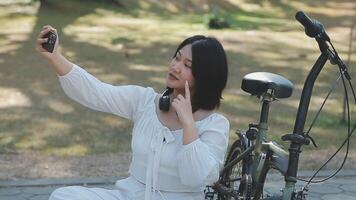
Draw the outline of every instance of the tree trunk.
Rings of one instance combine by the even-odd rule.
[[[119,7],[123,8],[125,6],[118,0],[106,0],[106,1]]]
[[[45,6],[48,5],[49,1],[48,3],[49,0],[40,0],[41,6]]]

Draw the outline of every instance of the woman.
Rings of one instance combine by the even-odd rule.
[[[130,176],[116,182],[114,191],[98,188],[90,188],[75,186],[59,188],[50,195],[50,200],[71,200],[78,199],[113,200],[140,199],[150,200],[162,199],[177,200],[204,199],[203,191],[206,185],[218,180],[219,169],[222,165],[228,144],[229,124],[228,120],[220,114],[215,113],[215,109],[219,107],[222,91],[226,85],[228,69],[225,53],[222,46],[216,39],[202,36],[194,36],[186,39],[178,47],[171,61],[166,80],[168,90],[163,94],[158,94],[151,88],[130,85],[120,86],[114,86],[101,82],[83,69],[67,60],[58,50],[58,38],[52,54],[48,52],[40,45],[48,40],[42,37],[51,30],[58,36],[56,30],[50,26],[44,26],[37,39],[36,49],[53,67],[59,78],[60,83],[65,93],[71,98],[81,104],[95,110],[111,113],[132,120],[134,124],[132,136],[132,159],[129,171]]]

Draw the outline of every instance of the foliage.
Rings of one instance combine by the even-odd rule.
[[[206,16],[204,21],[208,28],[213,29],[218,29],[229,28],[230,26],[230,22],[228,15],[223,13],[217,6],[214,6],[209,14],[207,15]]]

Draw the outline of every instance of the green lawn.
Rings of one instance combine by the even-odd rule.
[[[0,153],[34,151],[54,155],[84,155],[124,151],[129,151],[131,124],[127,121],[114,116],[89,110],[68,99],[60,88],[57,78],[46,62],[39,57],[34,49],[35,38],[43,25],[50,24],[58,29],[63,53],[72,61],[82,66],[103,81],[113,84],[135,84],[152,87],[159,91],[165,89],[164,80],[169,60],[178,43],[189,35],[200,34],[216,36],[223,44],[228,54],[230,75],[220,111],[231,121],[231,142],[235,137],[234,130],[239,129],[245,130],[250,122],[258,122],[260,105],[257,99],[246,94],[240,90],[241,79],[245,74],[257,71],[266,71],[283,75],[295,84],[295,91],[290,99],[273,102],[270,113],[270,137],[279,140],[280,136],[292,131],[299,99],[304,81],[309,70],[319,54],[316,42],[306,37],[301,26],[294,19],[294,15],[297,10],[303,10],[323,22],[342,58],[346,61],[349,41],[350,24],[355,22],[356,14],[352,9],[356,3],[351,1],[284,1],[280,0],[260,1],[249,0],[209,1],[214,3],[204,5],[199,1],[159,1],[121,0],[126,8],[120,8],[104,3],[62,0],[62,1],[49,0],[52,4],[47,7],[40,7],[38,2],[32,3],[24,1],[0,1]],[[322,149],[337,147],[346,136],[346,126],[340,122],[342,107],[342,90],[341,85],[328,102],[319,122],[313,130],[312,134]],[[307,124],[309,124],[331,84],[337,78],[337,68],[328,64],[315,85],[315,96],[310,104],[311,111]],[[213,4],[219,7],[222,15],[231,23],[231,28],[219,30],[208,30],[204,22]],[[350,66],[356,67],[355,41]],[[355,115],[356,108],[354,103],[350,108]],[[351,142],[356,142],[355,136]],[[354,152],[356,145],[352,145]]]

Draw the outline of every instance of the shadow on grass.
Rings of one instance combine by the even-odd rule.
[[[164,89],[164,83],[151,81],[155,78],[164,78],[166,74],[163,70],[151,71],[130,68],[131,65],[158,65],[167,64],[176,46],[164,43],[153,43],[149,46],[140,48],[145,57],[129,54],[125,51],[114,51],[84,42],[79,42],[68,36],[63,30],[77,19],[90,13],[99,8],[108,9],[108,5],[95,3],[80,9],[81,2],[59,3],[54,1],[53,3],[38,9],[36,20],[33,30],[25,42],[20,43],[21,47],[16,50],[3,55],[5,59],[1,66],[7,66],[0,71],[4,76],[1,82],[1,86],[7,88],[15,88],[28,99],[32,105],[18,108],[14,107],[3,107],[0,116],[2,122],[0,126],[3,131],[0,136],[2,140],[0,152],[9,152],[23,150],[32,150],[55,154],[61,154],[78,155],[126,151],[130,151],[131,130],[132,126],[127,121],[114,116],[89,110],[75,103],[67,98],[62,91],[51,67],[34,50],[36,37],[44,25],[49,24],[56,28],[65,53],[70,52],[79,53],[71,60],[98,76],[115,75],[122,78],[109,79],[111,83],[134,84],[154,87],[159,91]],[[97,63],[96,60],[100,57],[103,62]],[[123,39],[117,39],[112,42],[119,42]],[[160,50],[156,51],[159,45]]]
[[[81,2],[63,3],[54,2],[46,6],[40,6],[37,13],[36,20],[33,30],[26,41],[21,44],[22,46],[14,52],[2,55],[6,58],[2,66],[7,66],[0,71],[5,75],[1,81],[2,86],[8,88],[16,88],[33,103],[30,107],[18,108],[2,108],[1,117],[1,129],[5,131],[1,135],[3,142],[1,149],[2,152],[9,152],[21,149],[29,149],[38,150],[55,154],[88,154],[105,152],[110,151],[128,151],[131,137],[129,133],[130,126],[128,124],[118,125],[110,122],[110,125],[106,122],[104,114],[98,114],[87,111],[83,108],[72,102],[67,104],[68,98],[64,97],[63,93],[59,87],[59,83],[47,63],[38,56],[34,49],[36,38],[43,25],[50,24],[58,30],[61,42],[68,44],[70,50],[71,46],[75,52],[82,52],[85,58],[85,48],[93,48],[97,49],[98,54],[104,54],[113,58],[118,55],[113,52],[93,46],[81,46],[63,33],[63,29],[77,19],[92,12],[102,4],[94,4],[97,6],[86,6],[85,9],[81,8]],[[61,107],[55,109],[56,104],[51,105],[51,101],[55,101],[60,106],[69,107],[69,112],[60,112]],[[24,128],[19,130],[18,125]],[[103,5],[106,9],[109,6]],[[63,152],[60,148],[64,147]]]
[[[104,81],[112,83],[129,84],[135,84],[154,87],[158,92],[164,88],[164,83],[162,79],[165,75],[165,70],[148,70],[131,67],[135,65],[161,66],[168,63],[169,58],[176,47],[174,43],[156,42],[146,46],[138,46],[133,40],[122,38],[115,38],[112,43],[126,43],[129,49],[135,50],[140,49],[140,53],[129,53],[125,50],[115,51],[85,42],[78,42],[66,34],[64,29],[78,19],[93,12],[97,9],[104,9],[116,12],[127,12],[134,16],[140,16],[139,10],[125,10],[115,9],[103,4],[94,4],[90,6],[80,7],[81,2],[73,2],[59,3],[55,2],[47,7],[40,7],[37,13],[37,20],[27,41],[21,44],[21,48],[3,55],[6,59],[1,65],[6,67],[1,69],[2,76],[1,85],[8,88],[15,88],[29,98],[33,105],[26,107],[18,108],[10,107],[1,109],[0,117],[2,121],[1,125],[3,142],[0,151],[5,152],[30,149],[56,154],[91,154],[122,151],[129,151],[131,126],[127,121],[118,119],[114,116],[91,111],[74,103],[64,95],[55,76],[47,63],[40,58],[33,49],[36,37],[43,25],[50,24],[56,27],[59,33],[61,42],[64,46],[64,53],[73,52],[72,61],[81,65],[90,72],[100,77],[104,77]],[[305,77],[307,72],[297,67],[291,69],[289,63],[300,58],[287,56],[278,60],[281,64],[277,65],[268,64],[254,56],[251,52],[244,53],[229,51],[227,53],[230,60],[230,68],[234,67],[229,76],[229,88],[239,88],[242,77],[247,73],[263,70],[283,75],[294,82],[301,77]],[[235,104],[223,104],[222,111],[231,117],[233,121],[237,118],[245,118],[240,121],[233,122],[231,128],[247,126],[246,122],[252,119],[258,119],[259,105],[257,101],[249,103],[250,108]],[[294,119],[295,107],[283,103],[277,110],[288,114],[279,114],[282,118],[275,119],[271,116],[271,122],[278,124],[289,123],[282,127],[290,130],[290,123]],[[273,51],[282,55],[286,54],[286,49],[295,49],[292,51],[305,51],[305,49],[283,44],[283,48],[260,46],[256,43],[257,53]],[[241,14],[256,17],[264,17],[261,13],[253,14],[249,12],[241,12]],[[175,17],[167,12],[160,17]],[[150,9],[145,12],[153,12],[155,8]],[[232,113],[237,113],[241,116],[232,116]],[[295,92],[300,95],[300,88]],[[232,10],[240,8],[234,6]],[[161,7],[158,13],[163,12]],[[141,57],[137,54],[146,54]],[[99,58],[102,62],[96,63]],[[251,114],[251,109],[256,114]],[[256,25],[249,28],[257,28]],[[111,74],[111,78],[105,78]]]

